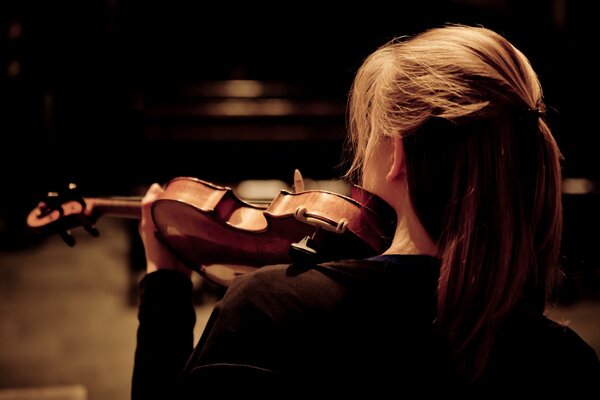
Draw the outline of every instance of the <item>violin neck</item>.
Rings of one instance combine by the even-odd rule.
[[[114,197],[109,198],[84,198],[88,212],[91,214],[96,214],[122,218],[141,219],[141,198],[137,197]]]

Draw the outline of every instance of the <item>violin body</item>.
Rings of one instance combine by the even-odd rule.
[[[374,195],[356,186],[352,190],[352,198],[320,189],[296,192],[281,191],[269,205],[258,205],[242,200],[229,188],[216,185],[196,178],[179,177],[171,180],[152,206],[152,215],[159,239],[191,268],[218,285],[227,287],[237,275],[247,273],[265,265],[294,262],[294,249],[309,250],[314,256],[312,261],[318,262],[344,258],[362,258],[381,253],[388,247],[395,228],[395,213],[389,205]],[[102,213],[135,218],[140,216],[140,200],[115,200],[84,198],[78,199],[71,194],[61,203],[50,207],[44,201],[28,215],[27,222],[32,229],[48,232],[50,228],[63,232],[79,224],[92,231],[91,225]],[[297,244],[310,237],[311,248]]]
[[[375,211],[345,196],[325,191],[305,191],[298,193],[283,191],[265,208],[248,203],[238,198],[231,189],[218,186],[195,178],[174,178],[167,186],[164,193],[153,203],[152,214],[159,237],[192,268],[214,281],[223,279],[217,275],[223,273],[223,267],[210,269],[212,264],[230,264],[244,266],[244,268],[229,267],[230,271],[245,273],[252,267],[291,262],[290,245],[314,234],[313,241],[318,244],[319,262],[339,258],[361,258],[383,251],[389,243],[383,238],[390,238],[383,231],[377,232],[378,225],[364,223],[375,219]],[[335,232],[341,222],[347,224],[343,232]]]

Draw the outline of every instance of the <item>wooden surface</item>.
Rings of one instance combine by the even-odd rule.
[[[85,387],[81,385],[73,385],[71,386],[54,386],[30,388],[10,389],[0,389],[0,400],[87,400],[87,391]]]

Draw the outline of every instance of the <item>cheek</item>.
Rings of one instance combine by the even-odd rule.
[[[362,180],[361,184],[363,188],[369,191],[374,192],[380,184],[381,167],[377,161],[377,157],[368,156],[366,157],[362,174]]]
[[[389,165],[385,162],[386,158],[381,156],[377,156],[366,159],[363,174],[362,182],[361,184],[364,189],[372,193],[389,202],[391,186],[389,182],[386,180],[386,176],[389,170]]]

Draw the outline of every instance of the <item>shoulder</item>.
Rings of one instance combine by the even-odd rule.
[[[361,313],[365,319],[376,323],[378,317],[383,321],[389,320],[384,315],[390,312],[402,312],[406,317],[428,319],[430,315],[436,288],[439,269],[436,263],[424,258],[408,257],[404,263],[392,263],[369,260],[343,260],[306,266],[290,265],[278,265],[262,267],[250,274],[238,277],[217,306],[220,312],[245,320],[252,319],[287,322],[295,326],[301,321],[306,324],[318,324],[324,327],[334,323],[332,318],[334,314],[337,325],[355,322],[357,313]]]
[[[340,336],[332,334],[338,327],[340,320],[331,316],[339,311],[346,299],[347,285],[317,268],[299,268],[289,265],[275,265],[263,267],[249,274],[236,278],[223,297],[216,305],[208,325],[199,344],[201,355],[196,365],[213,365],[220,364],[253,366],[285,375],[309,366],[312,356],[332,351],[325,344]]]
[[[290,294],[308,296],[315,294],[323,295],[324,287],[329,291],[354,289],[360,286],[372,283],[378,283],[390,276],[392,271],[396,273],[403,271],[410,271],[411,265],[395,265],[391,268],[389,263],[364,259],[345,259],[325,263],[302,265],[293,264],[265,266],[250,274],[239,276],[234,282],[228,291],[230,295],[247,294],[265,295],[275,291],[280,295]],[[419,271],[424,271],[419,264]]]
[[[537,340],[540,344],[552,349],[552,357],[567,362],[575,362],[578,364],[591,364],[598,363],[598,358],[593,348],[574,330],[565,324],[559,323],[544,316],[535,320],[533,324],[533,331],[538,333],[537,337],[531,337],[531,340]]]
[[[589,388],[592,389],[596,382],[600,382],[600,363],[594,349],[587,343],[572,329],[540,315],[536,316],[522,314],[510,319],[507,325],[500,331],[494,355],[494,368],[500,381],[521,381],[524,387],[528,387],[532,390],[551,383],[551,389],[558,393]]]
[[[345,266],[351,271],[366,263],[357,259],[342,262],[325,265],[298,266],[294,265],[276,265],[263,267],[250,274],[238,277],[227,291],[223,301],[233,306],[238,306],[242,303],[260,308],[267,307],[271,309],[283,306],[294,309],[298,308],[307,309],[324,307],[328,303],[340,300],[360,277],[353,276],[347,271],[335,271],[336,266]]]
[[[544,321],[548,332],[547,339],[547,343],[554,351],[553,357],[571,371],[578,370],[585,375],[585,371],[595,372],[597,378],[600,382],[600,362],[594,349],[575,331],[569,327],[544,317]]]
[[[398,256],[389,261],[362,259],[348,259],[331,262],[301,266],[297,265],[276,265],[263,267],[250,274],[238,277],[226,293],[225,301],[232,304],[253,302],[258,303],[267,303],[271,306],[284,303],[293,306],[306,308],[330,306],[334,303],[359,298],[372,298],[384,295],[393,297],[394,301],[423,296],[430,297],[437,286],[437,280],[439,276],[439,263],[431,257],[417,256]]]
[[[236,278],[218,305],[220,311],[239,315],[244,318],[254,315],[262,314],[279,321],[288,321],[300,318],[305,321],[325,318],[333,312],[342,317],[346,311],[350,313],[362,302],[370,303],[383,293],[381,283],[385,281],[387,267],[385,263],[366,260],[342,260],[333,262],[303,266],[293,265],[276,265],[263,267],[250,274]]]

